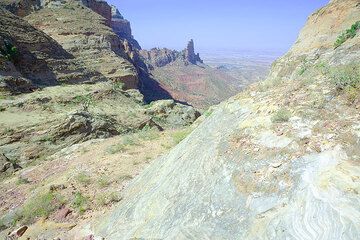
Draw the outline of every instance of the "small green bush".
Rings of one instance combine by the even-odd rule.
[[[75,180],[81,184],[84,185],[89,185],[91,183],[91,179],[89,175],[87,173],[83,172],[79,173],[79,174],[75,176]]]
[[[74,198],[72,202],[72,207],[76,209],[80,214],[82,214],[88,209],[88,205],[89,199],[87,197],[83,196],[81,192],[76,192]]]
[[[146,141],[152,141],[158,139],[160,136],[159,131],[154,129],[150,129],[146,127],[138,134],[140,139]]]
[[[114,92],[121,91],[124,89],[125,84],[122,82],[116,81],[118,82],[114,82],[112,85],[112,89]]]
[[[336,87],[339,90],[343,90],[347,88],[348,87],[356,88],[360,88],[360,65],[358,64],[352,64],[348,65],[345,65],[332,68],[329,73],[332,82]]]
[[[15,221],[19,221],[24,224],[26,224],[33,223],[37,218],[42,217],[46,218],[50,216],[51,212],[52,213],[62,205],[64,204],[64,202],[62,198],[58,195],[52,192],[47,192],[34,197],[27,201],[25,204],[19,211],[16,215],[16,219],[13,220]]]
[[[103,176],[101,177],[97,180],[97,184],[100,186],[98,187],[105,188],[109,186],[111,182],[110,181],[107,177]]]
[[[9,61],[15,62],[17,60],[18,54],[18,50],[13,44],[8,41],[4,41],[4,48],[0,48],[0,53]]]
[[[182,129],[184,130],[177,131],[174,133],[173,133],[172,137],[174,142],[176,143],[174,144],[177,144],[179,143],[183,140],[191,133],[191,129]]]
[[[92,96],[89,94],[85,95],[80,95],[75,97],[74,99],[75,103],[80,104],[82,108],[83,111],[88,112],[90,106],[94,105],[94,101]]]
[[[353,38],[355,37],[357,33],[360,28],[360,21],[358,21],[352,25],[351,28],[348,29],[340,35],[338,37],[334,45],[335,49],[337,48],[347,41],[348,39]]]
[[[289,110],[283,108],[279,110],[271,117],[271,121],[274,123],[279,123],[288,122],[291,116],[291,114]]]
[[[115,154],[123,151],[127,149],[127,147],[137,145],[139,145],[138,140],[135,136],[131,135],[132,136],[126,136],[122,139],[121,143],[116,144],[111,146],[107,148],[107,152],[110,154]]]

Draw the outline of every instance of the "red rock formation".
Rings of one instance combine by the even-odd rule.
[[[141,56],[151,70],[155,67],[163,67],[173,62],[177,61],[186,65],[192,64],[195,65],[199,63],[203,63],[202,59],[200,58],[199,54],[195,54],[194,45],[194,41],[190,40],[187,46],[183,51],[179,52],[175,50],[171,50],[166,48],[161,49],[157,48],[154,48],[149,51],[147,50],[141,50],[140,53]]]
[[[192,38],[188,43],[188,44],[185,50],[184,51],[185,60],[189,63],[193,64],[197,64],[197,62],[203,63],[199,55],[199,53],[195,54],[194,42]]]

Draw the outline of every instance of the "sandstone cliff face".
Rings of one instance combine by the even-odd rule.
[[[142,48],[139,44],[134,38],[132,34],[131,25],[130,27],[130,22],[123,17],[115,6],[111,6],[111,26],[114,32],[121,38],[126,40],[131,44],[134,49],[140,50]]]
[[[188,137],[167,155],[160,158],[133,182],[124,194],[124,198],[115,211],[99,219],[91,229],[96,236],[108,239],[268,239],[357,239],[360,234],[360,207],[359,202],[360,180],[360,116],[358,111],[360,104],[348,105],[341,96],[334,94],[334,86],[326,75],[317,70],[303,78],[297,75],[297,69],[293,67],[300,54],[309,59],[314,51],[318,54],[316,59],[331,64],[345,62],[360,54],[358,35],[334,51],[332,39],[353,23],[359,20],[358,1],[334,1],[310,18],[299,39],[291,51],[276,63],[267,81],[251,87],[237,96],[223,103]],[[315,41],[303,37],[314,30],[319,38]],[[329,19],[336,20],[338,26],[329,30]],[[302,52],[299,47],[302,43],[304,47]]]
[[[199,53],[195,54],[194,40],[193,42],[192,38],[188,43],[186,48],[183,51],[179,52],[175,50],[171,50],[166,48],[160,49],[158,48],[154,48],[150,50],[142,50],[139,52],[144,62],[148,64],[149,68],[153,69],[155,67],[163,67],[167,65],[176,61],[181,64],[187,65],[191,64],[194,65],[204,63],[200,57]]]
[[[9,89],[16,92],[15,86],[11,87],[11,77],[13,77],[13,84],[21,86],[20,82],[26,82],[26,79],[30,80],[29,84],[36,85],[54,85],[60,82],[73,83],[78,83],[86,81],[90,81],[103,80],[102,76],[94,71],[87,70],[82,63],[78,61],[69,53],[62,48],[58,43],[42,32],[37,30],[25,21],[5,10],[0,7],[0,25],[2,26],[0,30],[0,44],[3,49],[4,41],[8,41],[17,48],[18,55],[13,62],[2,59],[3,64],[0,73],[1,77],[9,83],[6,85],[12,89]],[[5,84],[4,88],[7,88]]]
[[[78,3],[69,1],[57,7],[46,7],[38,11],[32,13],[24,18],[37,28],[43,31],[57,41],[61,46],[75,57],[84,63],[87,68],[99,72],[107,79],[114,82],[124,82],[127,88],[137,88],[138,84],[138,78],[136,68],[130,61],[124,49],[124,43],[120,39],[107,25],[108,20],[102,17],[91,10]]]
[[[186,48],[183,53],[185,58],[187,62],[192,64],[203,63],[199,55],[199,53],[195,54],[195,51],[194,42],[192,38],[188,43]]]
[[[141,50],[140,52],[140,56],[147,62],[151,70],[155,67],[163,67],[175,61],[179,58],[180,54],[179,52],[165,48],[161,49],[157,48],[154,48],[149,51],[145,50]]]

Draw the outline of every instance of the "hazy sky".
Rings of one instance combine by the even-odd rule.
[[[295,41],[299,31],[310,14],[326,4],[329,0],[204,0],[107,0],[111,4],[116,5],[125,18],[131,22],[134,36],[144,48],[161,47],[180,49],[184,48],[188,40],[193,37],[197,50],[226,49],[265,50],[286,51]]]

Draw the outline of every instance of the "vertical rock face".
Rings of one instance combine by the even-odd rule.
[[[112,15],[111,12],[111,8],[106,1],[100,0],[82,0],[83,4],[91,9],[95,12],[102,16],[106,19],[106,23],[109,27],[111,24],[111,19]]]
[[[184,51],[184,56],[186,60],[187,61],[192,64],[196,64],[198,62],[203,63],[203,62],[200,57],[199,54],[200,53],[196,54],[195,55],[195,51],[194,42],[192,38],[188,43],[186,49]]]
[[[123,17],[115,6],[111,6],[111,26],[113,30],[120,38],[125,39],[136,49],[140,50],[141,48],[139,44],[134,38],[132,34],[132,32],[130,22]]]

